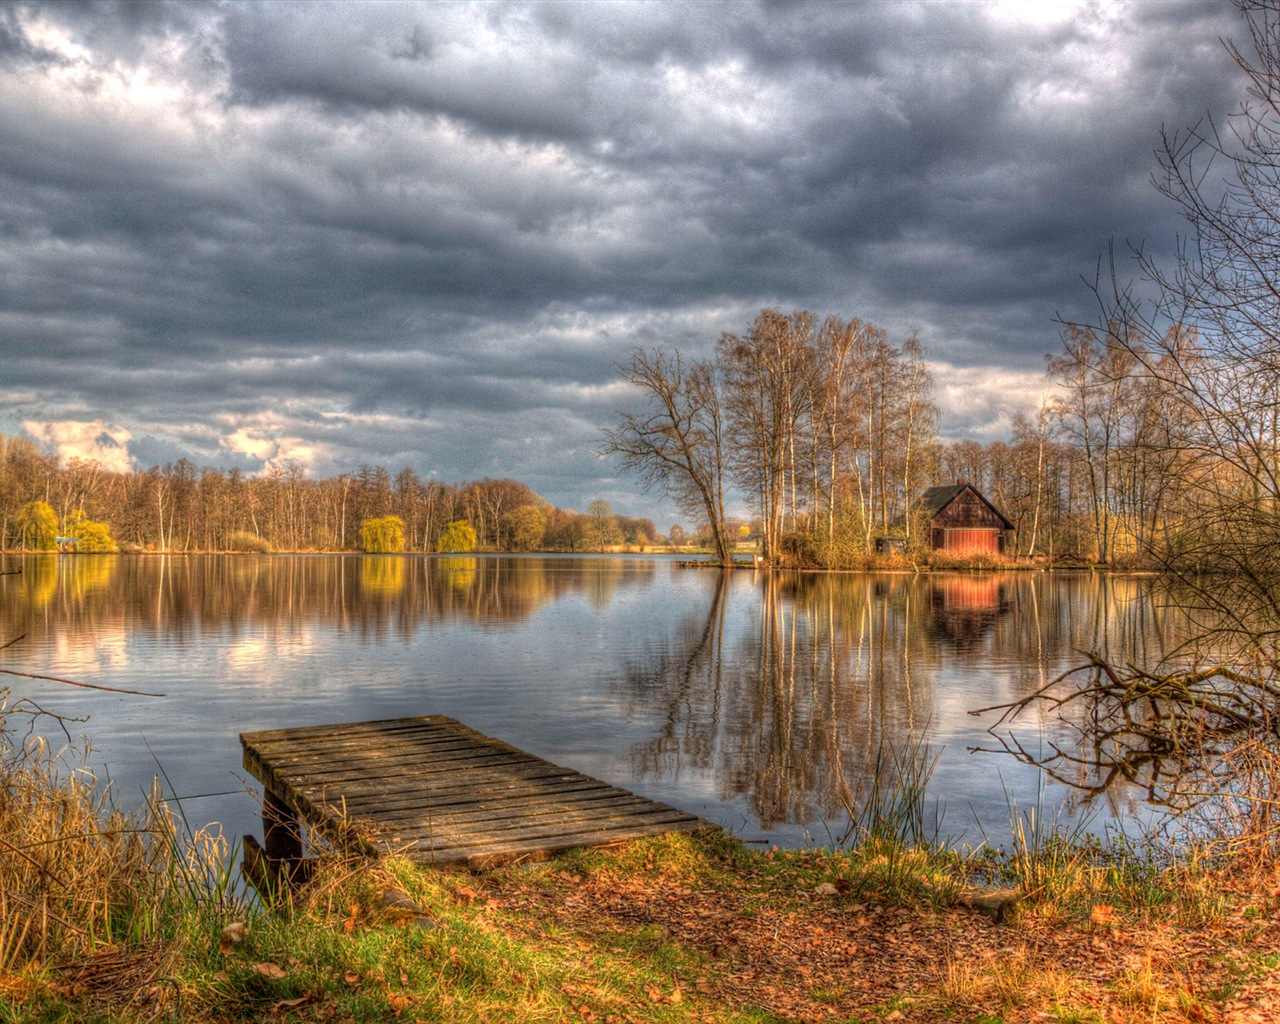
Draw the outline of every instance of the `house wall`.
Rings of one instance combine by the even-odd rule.
[[[971,490],[965,490],[952,501],[933,518],[932,523],[933,528],[956,529],[993,529],[999,531],[1004,528],[1004,524],[996,513]]]
[[[952,552],[983,553],[1001,553],[1001,531],[993,529],[941,529],[935,528],[933,532],[933,547]]]

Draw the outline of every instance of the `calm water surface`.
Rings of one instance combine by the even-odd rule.
[[[62,715],[85,718],[68,728],[92,739],[92,770],[116,785],[121,803],[135,805],[161,768],[191,824],[220,823],[230,837],[259,831],[255,784],[241,768],[241,731],[441,713],[560,764],[702,815],[748,838],[789,846],[830,842],[844,832],[881,752],[924,740],[939,757],[929,797],[944,837],[971,844],[1008,837],[1009,804],[1072,808],[1073,791],[1004,755],[972,751],[996,745],[971,710],[1028,695],[1097,648],[1120,660],[1152,665],[1176,645],[1180,616],[1147,597],[1147,579],[1086,574],[1007,573],[918,576],[879,574],[774,575],[682,569],[662,557],[222,556],[46,556],[4,559],[21,574],[0,576],[0,642],[26,635],[0,655],[4,668],[165,695],[161,698],[99,692],[9,676],[0,683]],[[1147,814],[1135,795],[1118,792],[1091,815],[1095,827],[1122,826]],[[1016,738],[1033,751],[1060,737],[1056,726],[1030,715],[1019,722]]]

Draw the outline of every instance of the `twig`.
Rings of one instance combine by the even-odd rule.
[[[56,682],[83,688],[122,694],[155,697],[166,697],[165,693],[159,693],[118,688],[81,682],[53,676],[26,673],[5,669],[0,669],[0,673],[23,678]]]

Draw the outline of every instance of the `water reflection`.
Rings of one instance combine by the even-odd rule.
[[[895,752],[926,743],[943,753],[932,784],[940,798],[988,819],[1006,817],[1006,791],[1017,784],[1035,790],[1034,769],[971,756],[970,748],[993,744],[969,710],[1018,699],[1040,688],[1091,649],[1120,661],[1155,665],[1182,640],[1185,618],[1172,603],[1152,600],[1148,579],[1085,574],[1002,573],[926,576],[878,574],[777,574],[680,570],[664,559],[458,556],[48,556],[7,560],[21,575],[0,576],[0,642],[25,633],[30,641],[4,652],[8,667],[170,693],[161,705],[99,700],[82,706],[93,717],[89,730],[116,778],[149,777],[155,767],[139,733],[163,731],[165,769],[187,793],[209,791],[210,768],[229,775],[238,765],[240,730],[431,713],[449,714],[542,756],[785,844],[836,836],[875,778],[891,785]],[[1028,715],[1017,735],[1026,748],[1064,740],[1054,724]],[[252,801],[217,810],[219,817],[252,828]],[[1134,812],[1131,792],[1111,805],[1115,815]],[[59,693],[59,706],[78,714],[75,698]]]
[[[0,627],[7,636],[23,634],[50,616],[77,630],[146,629],[186,641],[209,629],[264,622],[284,631],[305,622],[335,624],[374,636],[409,632],[440,620],[463,619],[493,625],[520,623],[559,598],[580,593],[599,609],[608,605],[619,588],[651,586],[657,564],[643,561],[601,561],[588,572],[574,571],[574,560],[545,558],[410,557],[394,556],[173,556],[49,555],[10,559],[22,572],[0,579]]]
[[[1000,574],[917,577],[902,575],[764,575],[757,582],[759,601],[750,627],[726,639],[726,608],[731,576],[721,576],[706,612],[688,616],[669,639],[630,662],[624,676],[634,712],[653,714],[662,724],[653,737],[633,749],[633,768],[638,777],[671,777],[690,770],[714,775],[721,799],[743,798],[760,825],[831,823],[867,796],[873,783],[891,787],[901,763],[893,756],[948,734],[970,732],[976,743],[980,724],[966,716],[989,693],[1010,701],[1042,687],[1082,643],[1098,642],[1102,650],[1164,648],[1176,642],[1173,633],[1158,631],[1139,580],[1098,576],[1078,578],[1070,587],[1049,575]],[[1132,811],[1132,803],[1116,802],[1115,812]],[[1034,722],[1033,731],[1051,723]]]

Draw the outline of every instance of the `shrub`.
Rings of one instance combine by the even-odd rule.
[[[247,552],[269,554],[273,550],[271,544],[264,538],[256,534],[246,531],[236,531],[229,535],[226,541],[227,550],[235,552]]]

